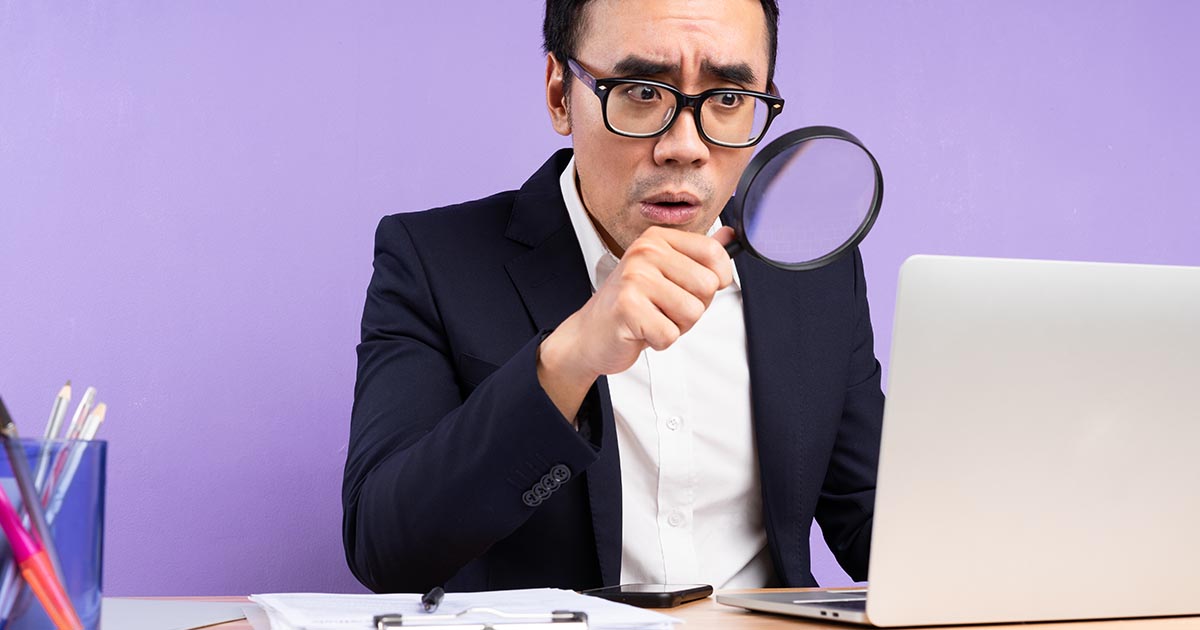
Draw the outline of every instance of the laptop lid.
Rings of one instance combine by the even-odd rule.
[[[926,625],[1200,614],[1200,396],[1200,268],[921,256],[903,264],[898,290],[872,541],[867,617],[876,625]]]

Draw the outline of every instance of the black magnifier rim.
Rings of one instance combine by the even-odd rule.
[[[881,208],[884,184],[881,169],[875,157],[857,137],[845,130],[829,126],[810,126],[785,133],[769,143],[754,156],[743,173],[736,190],[734,212],[737,228],[736,234],[739,245],[757,258],[777,268],[792,271],[807,271],[824,267],[861,243],[877,219]],[[769,161],[785,151],[801,143],[822,138],[832,138],[849,142],[859,147],[871,160],[875,174],[875,189],[869,212],[852,237],[831,252],[817,259],[801,263],[787,263],[778,261],[764,255],[751,245],[744,229],[744,206],[750,189]]]

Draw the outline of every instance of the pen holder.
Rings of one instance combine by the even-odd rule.
[[[106,441],[22,439],[22,443],[29,465],[37,478],[43,481],[38,490],[45,498],[45,514],[62,573],[63,586],[85,630],[98,630],[100,626],[104,508],[106,472]],[[55,630],[55,626],[43,605],[20,576],[7,540],[0,537],[0,630]],[[14,505],[20,505],[21,496],[7,453],[0,450],[0,483]],[[23,505],[18,510],[24,515]]]

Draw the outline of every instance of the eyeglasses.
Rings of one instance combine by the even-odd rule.
[[[691,107],[700,136],[709,143],[724,147],[741,148],[753,146],[761,140],[773,119],[782,111],[785,99],[769,94],[740,89],[720,88],[708,90],[696,95],[686,95],[671,85],[657,81],[628,78],[613,78],[597,79],[573,59],[568,59],[568,66],[573,74],[593,91],[601,101],[603,117],[607,130],[619,135],[636,138],[649,138],[664,134],[675,122],[684,108]]]

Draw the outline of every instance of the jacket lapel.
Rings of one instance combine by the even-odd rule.
[[[570,158],[570,150],[556,152],[522,187],[514,202],[505,237],[530,247],[529,251],[510,260],[505,266],[531,318],[539,330],[552,329],[590,298],[589,277],[559,188],[558,179]]]
[[[801,473],[804,463],[795,461],[805,441],[803,416],[808,393],[802,372],[804,363],[811,359],[805,349],[809,344],[803,322],[797,315],[805,311],[802,292],[793,272],[776,269],[746,254],[736,258],[743,296],[743,312],[746,330],[748,362],[752,394],[752,413],[758,452],[764,507],[764,523],[778,577],[785,583],[800,583],[796,561],[808,557],[808,540],[795,530],[801,519]]]
[[[589,275],[561,193],[559,178],[571,156],[571,150],[565,149],[552,156],[522,187],[515,199],[506,237],[532,248],[506,263],[506,269],[531,319],[539,330],[554,329],[592,296]],[[619,582],[621,545],[621,496],[619,460],[613,415],[606,379],[602,377],[597,381],[601,416],[600,457],[585,473],[588,490],[599,565],[603,585],[614,585]]]

